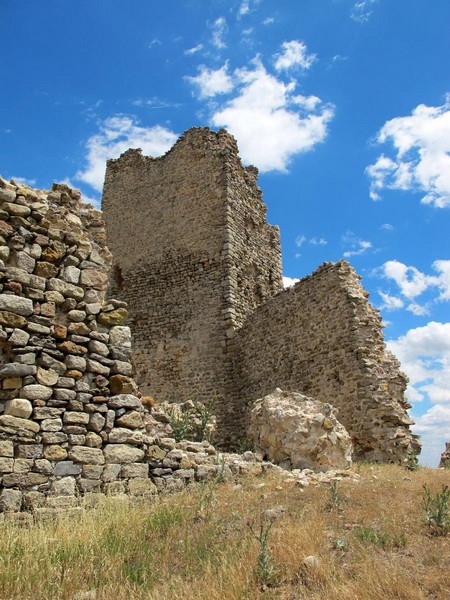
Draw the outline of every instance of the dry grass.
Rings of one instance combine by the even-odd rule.
[[[410,473],[398,467],[359,466],[362,477],[359,483],[343,480],[336,486],[340,501],[333,504],[330,485],[311,486],[305,490],[274,477],[247,479],[238,487],[230,483],[218,486],[208,494],[197,488],[147,504],[132,505],[126,500],[109,501],[101,508],[78,517],[24,528],[8,523],[3,524],[0,540],[0,599],[70,599],[123,600],[127,599],[172,600],[247,600],[258,599],[295,600],[305,598],[312,600],[448,599],[450,595],[450,536],[432,536],[425,523],[421,504],[424,482],[434,491],[449,483],[450,472],[425,469]],[[280,505],[287,510],[272,526],[268,551],[273,558],[274,573],[266,581],[257,571],[258,544],[247,527],[250,518],[257,527],[261,512]],[[309,555],[315,555],[320,561],[318,568],[307,570],[302,561]]]

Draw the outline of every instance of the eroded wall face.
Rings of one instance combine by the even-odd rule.
[[[282,289],[281,252],[279,227],[269,225],[266,218],[267,206],[263,204],[261,190],[256,184],[257,170],[252,167],[244,169],[238,160],[229,160],[227,164],[226,179],[227,190],[226,225],[226,265],[228,280],[227,292],[232,313],[233,326],[238,329],[242,326],[246,319],[256,308]]]
[[[241,386],[239,395],[243,404],[247,405],[277,388],[301,392],[339,408],[338,418],[352,436],[357,456],[370,460],[401,462],[407,454],[418,450],[417,440],[409,431],[410,419],[406,412],[407,406],[403,394],[407,381],[399,369],[399,363],[385,348],[379,314],[370,305],[358,277],[348,263],[326,264],[296,285],[273,298],[252,315],[236,337],[236,377]]]

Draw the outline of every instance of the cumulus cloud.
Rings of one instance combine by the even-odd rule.
[[[316,59],[316,55],[308,53],[306,45],[302,42],[295,40],[282,43],[281,52],[275,55],[275,59],[274,67],[277,72],[284,71],[288,71],[294,68],[299,68],[305,70],[309,69]]]
[[[159,125],[151,127],[142,127],[132,117],[125,115],[117,115],[103,121],[100,125],[98,133],[90,137],[86,144],[87,155],[85,168],[80,170],[76,174],[76,179],[89,185],[97,191],[101,192],[104,179],[106,160],[110,158],[116,158],[129,148],[141,148],[144,154],[152,156],[158,156],[165,153],[175,142],[178,136],[173,132]]]
[[[350,15],[353,20],[360,23],[366,23],[369,19],[373,12],[374,6],[379,0],[360,0],[355,2]]]
[[[347,258],[364,254],[372,248],[372,242],[364,240],[358,237],[351,231],[347,231],[344,235],[341,236],[341,240],[344,245],[348,250],[344,251],[343,256]]]
[[[287,288],[292,286],[296,283],[300,281],[300,279],[296,278],[292,278],[287,276],[283,276],[282,279],[284,288]]]
[[[400,295],[405,299],[411,301],[406,308],[417,315],[429,314],[429,307],[420,305],[413,300],[431,288],[438,292],[435,301],[441,302],[450,300],[450,260],[436,260],[432,266],[437,275],[429,275],[422,272],[414,266],[408,266],[396,260],[392,260],[384,263],[380,268],[376,269],[375,274],[385,279],[393,281],[399,289]]]
[[[226,49],[226,44],[224,39],[228,31],[228,26],[225,17],[218,17],[214,22],[212,26],[212,33],[211,44],[219,50]]]
[[[421,463],[428,466],[434,467],[438,466],[440,455],[445,448],[445,442],[450,440],[450,406],[442,405],[435,405],[424,414],[418,417],[413,417],[416,423],[413,427],[413,431],[421,436],[423,447],[420,459]]]
[[[439,208],[450,207],[450,94],[443,105],[435,107],[422,104],[416,107],[409,116],[395,118],[386,122],[376,136],[376,141],[380,144],[391,143],[393,147],[393,156],[381,154],[373,165],[367,167],[366,172],[371,180],[370,194],[372,199],[379,200],[382,189],[408,190],[423,193],[421,202]]]
[[[422,436],[423,448],[422,462],[436,467],[440,453],[444,448],[444,442],[450,440],[450,322],[442,323],[432,321],[424,326],[409,330],[406,334],[395,340],[388,341],[387,346],[401,361],[402,368],[410,380],[407,390],[408,399],[412,402],[420,402],[427,398],[433,405],[426,413],[419,417],[415,416],[416,425],[414,431]]]
[[[196,86],[199,93],[199,97],[203,99],[213,97],[219,94],[224,94],[230,92],[233,88],[233,81],[228,72],[228,63],[225,63],[221,68],[214,70],[215,69],[210,69],[203,65],[200,66],[198,75],[191,77],[189,76],[185,78]]]
[[[398,297],[390,295],[390,294],[380,291],[378,292],[382,299],[383,303],[382,305],[378,307],[380,310],[384,309],[389,310],[393,310],[402,308],[405,305],[402,299]]]
[[[295,92],[296,81],[286,83],[269,73],[258,57],[252,61],[251,68],[238,69],[233,73],[237,94],[223,105],[216,108],[211,117],[211,124],[218,127],[226,127],[238,140],[241,156],[244,162],[254,164],[263,172],[278,170],[285,173],[293,155],[311,150],[317,144],[323,141],[327,134],[327,127],[334,114],[334,106],[323,103],[315,97],[308,105],[307,98],[303,105],[299,105]]]
[[[404,335],[395,340],[387,342],[388,347],[400,360],[404,371],[410,379],[408,389],[413,400],[418,401],[423,400],[425,393],[433,404],[450,403],[450,323],[442,323],[431,321],[426,326],[411,329]]]

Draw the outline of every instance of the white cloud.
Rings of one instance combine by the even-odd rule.
[[[445,441],[450,440],[450,322],[440,323],[431,321],[425,326],[409,330],[406,334],[395,340],[387,342],[387,346],[401,361],[402,368],[410,380],[407,390],[408,399],[412,402],[420,402],[427,398],[433,405],[426,413],[418,417],[414,417],[416,424],[413,428],[414,432],[421,435],[423,446],[421,462],[433,466],[437,466],[440,454],[443,450]]]
[[[404,304],[403,300],[400,298],[378,290],[378,293],[381,297],[383,301],[382,305],[378,307],[381,311],[383,309],[390,310],[394,310],[402,308]]]
[[[141,148],[144,154],[152,156],[159,156],[171,148],[178,136],[173,132],[159,125],[151,127],[141,127],[131,116],[117,115],[107,119],[101,123],[99,132],[88,139],[86,145],[87,152],[86,161],[86,167],[76,173],[76,179],[87,184],[101,193],[104,179],[106,160],[110,158],[116,158],[129,148]]]
[[[256,6],[262,1],[260,0],[242,0],[242,2],[240,6],[237,14],[237,18],[239,19],[246,15],[247,15],[255,10]],[[253,9],[252,7],[253,4]]]
[[[238,18],[239,18],[249,13],[250,11],[250,0],[243,0],[238,12]]]
[[[323,238],[312,237],[309,241],[310,244],[315,245],[325,245],[329,242]]]
[[[306,45],[302,42],[295,40],[291,41],[282,43],[282,51],[274,56],[276,59],[274,64],[276,72],[284,71],[288,71],[296,67],[305,70],[309,69],[316,59],[316,54],[308,54]]]
[[[200,43],[195,46],[185,50],[184,53],[186,55],[190,56],[195,54],[203,49],[203,44]]]
[[[450,441],[450,406],[435,405],[423,415],[418,417],[413,417],[416,423],[413,427],[413,431],[421,436],[421,440],[423,445],[420,460],[421,463],[428,466],[437,467],[439,462],[440,454],[445,450],[445,442]]]
[[[400,289],[401,294],[406,298],[412,299],[421,294],[428,288],[431,283],[431,278],[427,276],[413,266],[410,267],[396,260],[391,260],[383,264],[382,269],[384,278],[392,279]]]
[[[395,340],[387,342],[387,346],[400,360],[404,371],[410,379],[408,390],[412,395],[412,399],[418,401],[423,399],[425,392],[432,404],[450,403],[450,323],[442,323],[431,321],[427,325],[410,330],[404,335]]]
[[[395,118],[386,122],[377,135],[376,141],[381,144],[392,142],[395,156],[391,157],[381,154],[375,163],[366,168],[366,172],[371,179],[370,196],[375,200],[380,199],[380,192],[384,189],[408,190],[423,193],[421,202],[439,208],[450,207],[450,94],[443,105],[435,107],[422,104],[416,107],[409,116]]]
[[[314,97],[314,110],[308,109],[306,105],[300,107],[295,99],[294,91],[297,84],[293,81],[286,83],[268,73],[258,57],[252,61],[251,68],[237,69],[233,75],[238,92],[236,96],[212,112],[211,122],[213,126],[226,127],[237,139],[243,161],[255,165],[263,172],[278,170],[285,172],[293,156],[310,150],[317,144],[323,141],[327,134],[327,126],[334,114],[334,107],[321,102]]]
[[[262,22],[263,25],[269,25],[274,23],[275,19],[272,17],[266,17]]]
[[[296,278],[286,277],[288,276],[283,276],[282,279],[284,288],[287,288],[292,286],[296,283],[300,281],[300,279]]]
[[[390,231],[394,230],[394,226],[393,225],[388,223],[385,223],[380,226],[380,228],[381,230]]]
[[[357,22],[362,23],[366,23],[369,19],[373,12],[373,7],[379,0],[359,0],[353,5],[350,17]]]
[[[347,231],[341,238],[342,243],[348,248],[350,248],[343,253],[344,258],[348,258],[364,254],[372,248],[372,243],[357,237],[352,231]]]
[[[9,179],[14,179],[15,183],[20,185],[23,184],[28,186],[32,186],[36,185],[37,181],[36,179],[30,179],[22,177],[18,177],[14,176]]]
[[[228,31],[228,28],[225,17],[218,17],[214,22],[212,26],[212,35],[211,44],[216,48],[220,50],[226,48],[226,44],[224,38]]]
[[[436,260],[432,266],[438,275],[428,275],[422,272],[413,266],[408,266],[396,260],[386,261],[376,272],[382,277],[394,281],[398,287],[402,296],[411,301],[431,288],[437,289],[439,293],[436,299],[438,301],[446,301],[450,300],[450,260]],[[428,314],[428,308],[412,303],[407,308],[415,314]]]
[[[199,75],[192,77],[186,77],[186,79],[198,87],[199,97],[203,99],[213,97],[219,94],[224,94],[230,92],[233,88],[233,81],[228,72],[228,65],[226,62],[221,68],[214,70],[215,69],[210,69],[203,65],[199,66]]]
[[[300,248],[302,245],[306,243],[317,246],[320,245],[326,245],[328,242],[324,238],[320,237],[314,237],[309,239],[307,238],[303,235],[298,235],[295,241],[295,245]]]
[[[440,294],[438,300],[445,301],[450,299],[450,260],[438,260],[433,263],[433,267],[439,274],[436,280],[436,284],[440,290]]]
[[[152,48],[153,46],[162,45],[162,42],[156,37],[157,38],[152,39],[150,43],[148,45],[149,48]]]

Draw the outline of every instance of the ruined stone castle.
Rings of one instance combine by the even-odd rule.
[[[143,156],[140,150],[128,150],[119,159],[108,161],[103,196],[108,245],[113,255],[111,294],[129,303],[134,346],[132,359],[139,387],[159,400],[178,403],[191,399],[214,403],[218,419],[219,443],[231,447],[245,437],[249,408],[256,399],[271,392],[277,387],[307,394],[339,408],[339,418],[352,436],[356,455],[365,459],[397,462],[418,449],[417,438],[411,434],[405,396],[406,380],[395,357],[385,349],[379,313],[371,306],[356,274],[348,262],[327,263],[288,290],[282,290],[280,237],[278,228],[266,223],[266,210],[257,181],[257,168],[242,166],[235,139],[223,129],[216,133],[206,128],[194,128],[186,132],[165,156],[157,158]]]
[[[395,358],[385,350],[379,314],[371,307],[357,275],[347,262],[328,263],[287,291],[282,289],[279,229],[268,225],[255,168],[242,166],[234,139],[227,133],[194,128],[186,133],[164,157],[153,159],[131,149],[107,166],[102,212],[82,203],[80,192],[58,183],[48,192],[0,179],[0,517],[49,518],[62,509],[66,514],[97,503],[100,496],[124,494],[140,498],[217,476],[260,473],[277,467],[255,454],[221,454],[220,465],[215,448],[208,441],[174,440],[169,417],[158,403],[197,400],[214,404],[219,444],[236,447],[246,437],[249,412],[255,400],[281,387],[274,396],[286,398],[289,391],[303,393],[316,399],[307,405],[331,404],[339,409],[339,424],[326,406],[328,417],[319,414],[299,419],[310,426],[300,432],[313,455],[318,456],[326,445],[334,445],[342,423],[350,434],[359,458],[402,463],[420,448],[416,436],[411,435],[404,392],[406,381]]]

